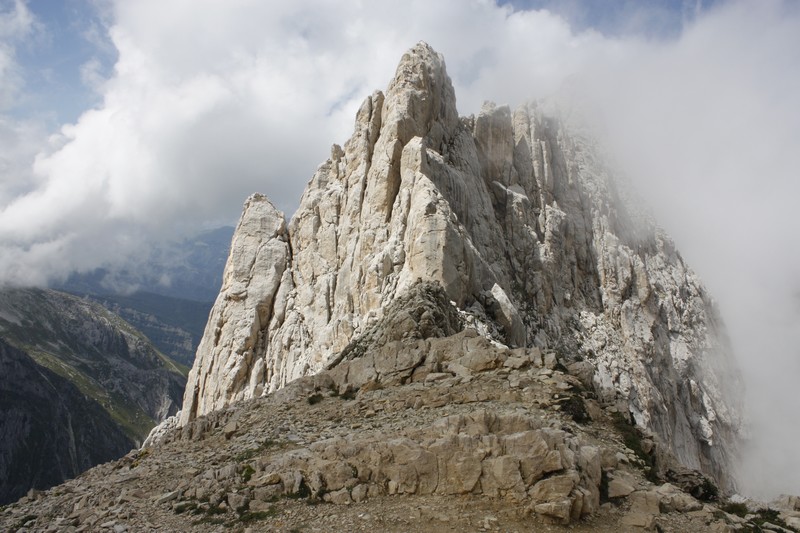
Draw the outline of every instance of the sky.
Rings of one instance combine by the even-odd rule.
[[[746,379],[753,424],[752,451],[743,465],[749,493],[800,492],[800,458],[794,451],[800,439],[800,395],[793,392],[800,378],[800,230],[795,204],[800,196],[800,3],[790,0],[551,0],[435,0],[386,1],[304,0],[289,2],[186,0],[0,0],[0,284],[47,284],[93,268],[136,268],[156,244],[237,220],[244,199],[252,192],[264,192],[290,217],[313,170],[328,156],[331,144],[347,140],[359,103],[374,90],[386,87],[404,50],[423,39],[445,56],[461,114],[477,113],[485,99],[514,106],[532,98],[567,97],[589,117],[618,166],[623,169],[718,301]]]

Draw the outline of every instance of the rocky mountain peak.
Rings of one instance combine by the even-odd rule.
[[[713,303],[693,272],[684,264],[669,238],[622,200],[612,173],[593,141],[575,133],[535,102],[514,109],[487,103],[476,117],[458,118],[454,92],[441,56],[423,42],[405,53],[387,92],[369,95],[358,111],[353,136],[316,170],[289,225],[263,195],[249,198],[234,237],[223,286],[212,312],[189,379],[179,424],[185,426],[198,417],[238,402],[276,391],[297,378],[318,373],[341,358],[343,350],[364,338],[387,338],[374,330],[396,302],[421,281],[439,287],[467,330],[512,348],[536,348],[551,354],[577,374],[604,407],[614,410],[654,436],[680,464],[708,473],[724,486],[730,486],[739,425],[739,398],[731,392],[738,380]],[[415,317],[391,312],[401,324]]]
[[[415,137],[428,137],[432,146],[440,146],[458,126],[459,121],[454,90],[446,69],[444,58],[426,43],[420,42],[404,54],[398,66],[395,76],[389,85],[383,104],[383,124],[380,136],[395,140],[403,146]]]

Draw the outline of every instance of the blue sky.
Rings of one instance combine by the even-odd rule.
[[[25,88],[24,94],[10,111],[15,117],[36,116],[44,117],[54,128],[62,124],[76,121],[81,113],[97,103],[99,97],[84,80],[82,74],[88,64],[97,64],[95,68],[99,75],[108,76],[116,59],[116,52],[107,37],[105,25],[96,5],[86,0],[36,0],[27,4],[36,21],[30,38],[16,48],[16,57],[24,72]],[[4,8],[8,9],[10,2],[5,2]]]
[[[37,116],[44,118],[51,127],[76,121],[82,112],[98,103],[100,97],[84,74],[88,69],[99,79],[109,77],[118,54],[107,34],[108,25],[112,23],[108,4],[91,0],[29,0],[26,5],[37,21],[32,37],[16,49],[17,60],[24,70],[25,93],[8,112],[15,117]],[[608,36],[640,35],[652,39],[672,39],[679,35],[682,27],[693,20],[699,10],[705,10],[716,4],[714,0],[598,0],[504,0],[497,3],[520,11],[545,9],[563,17],[578,31],[593,30]],[[4,0],[0,4],[6,12],[15,2]]]
[[[488,0],[363,0],[296,0],[292,2],[167,0],[0,0],[0,284],[42,284],[97,267],[135,269],[155,244],[237,220],[243,200],[252,192],[264,192],[290,217],[313,170],[329,156],[331,143],[343,143],[352,131],[353,117],[363,98],[388,84],[402,52],[423,39],[444,55],[462,114],[478,113],[485,99],[516,106],[530,99],[553,98],[581,110],[614,161],[628,175],[688,260],[718,299],[750,382],[764,447],[752,469],[752,488],[800,493],[800,459],[791,447],[800,440],[800,428],[780,423],[800,413],[800,398],[775,396],[795,389],[800,375],[800,315],[797,304],[800,251],[795,203],[800,196],[797,157],[800,133],[800,2],[789,0],[724,0],[710,1],[618,0],[512,1],[501,6]]]

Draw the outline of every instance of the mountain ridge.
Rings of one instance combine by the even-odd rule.
[[[17,499],[31,488],[43,489],[75,476],[94,465],[117,458],[139,445],[152,427],[177,410],[184,380],[177,365],[153,348],[143,335],[121,319],[98,304],[75,296],[48,289],[5,288],[0,291],[0,339],[4,372],[0,377],[0,423],[4,437],[0,450],[0,491],[4,503]]]
[[[443,58],[424,42],[405,53],[386,93],[376,92],[366,98],[356,116],[355,131],[343,148],[336,145],[309,183],[289,224],[263,194],[249,197],[236,230],[221,289],[188,380],[180,423],[230,404],[276,390],[293,379],[321,370],[359,334],[380,318],[383,309],[419,279],[439,282],[460,311],[471,317],[472,327],[499,333],[496,339],[506,344],[556,350],[566,361],[587,363],[592,385],[602,402],[630,415],[640,428],[652,430],[681,463],[706,472],[728,488],[734,487],[738,434],[742,426],[741,399],[734,391],[740,381],[716,308],[695,274],[686,266],[668,236],[634,206],[628,208],[596,143],[581,134],[572,135],[561,120],[535,103],[512,109],[487,103],[477,117],[459,117]]]

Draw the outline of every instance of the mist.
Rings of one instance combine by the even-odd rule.
[[[43,31],[24,2],[0,3],[0,284],[48,284],[81,270],[136,268],[159,243],[236,221],[244,199],[254,191],[266,193],[289,217],[296,208],[303,188],[334,142],[343,143],[351,131],[356,108],[374,89],[385,89],[404,50],[424,39],[445,56],[462,114],[477,113],[485,98],[515,106],[529,99],[555,97],[584,114],[611,154],[718,301],[746,381],[752,433],[743,465],[742,492],[768,498],[784,491],[800,495],[800,459],[794,451],[800,439],[800,398],[792,391],[800,379],[800,227],[793,208],[800,191],[797,172],[800,137],[800,7],[789,1],[686,2],[678,15],[656,2],[638,2],[636,10],[617,10],[613,25],[595,27],[589,2],[552,3],[553,10],[529,10],[477,0],[410,1],[405,3],[305,1],[277,7],[263,2],[109,1],[104,45],[117,51],[117,59],[108,76],[87,62],[87,90],[95,92],[97,105],[52,132],[44,119],[15,112],[24,102],[26,75],[17,52]]]
[[[800,459],[795,451],[800,440],[800,396],[795,392],[800,374],[800,229],[795,206],[800,194],[798,170],[800,132],[800,6],[767,1],[754,10],[752,3],[728,4],[710,12],[687,27],[677,41],[632,49],[623,64],[581,74],[578,84],[593,88],[581,96],[600,120],[613,155],[648,202],[660,224],[672,235],[688,264],[697,271],[718,302],[745,379],[751,441],[746,446],[741,475],[741,491],[765,498],[800,491]]]

